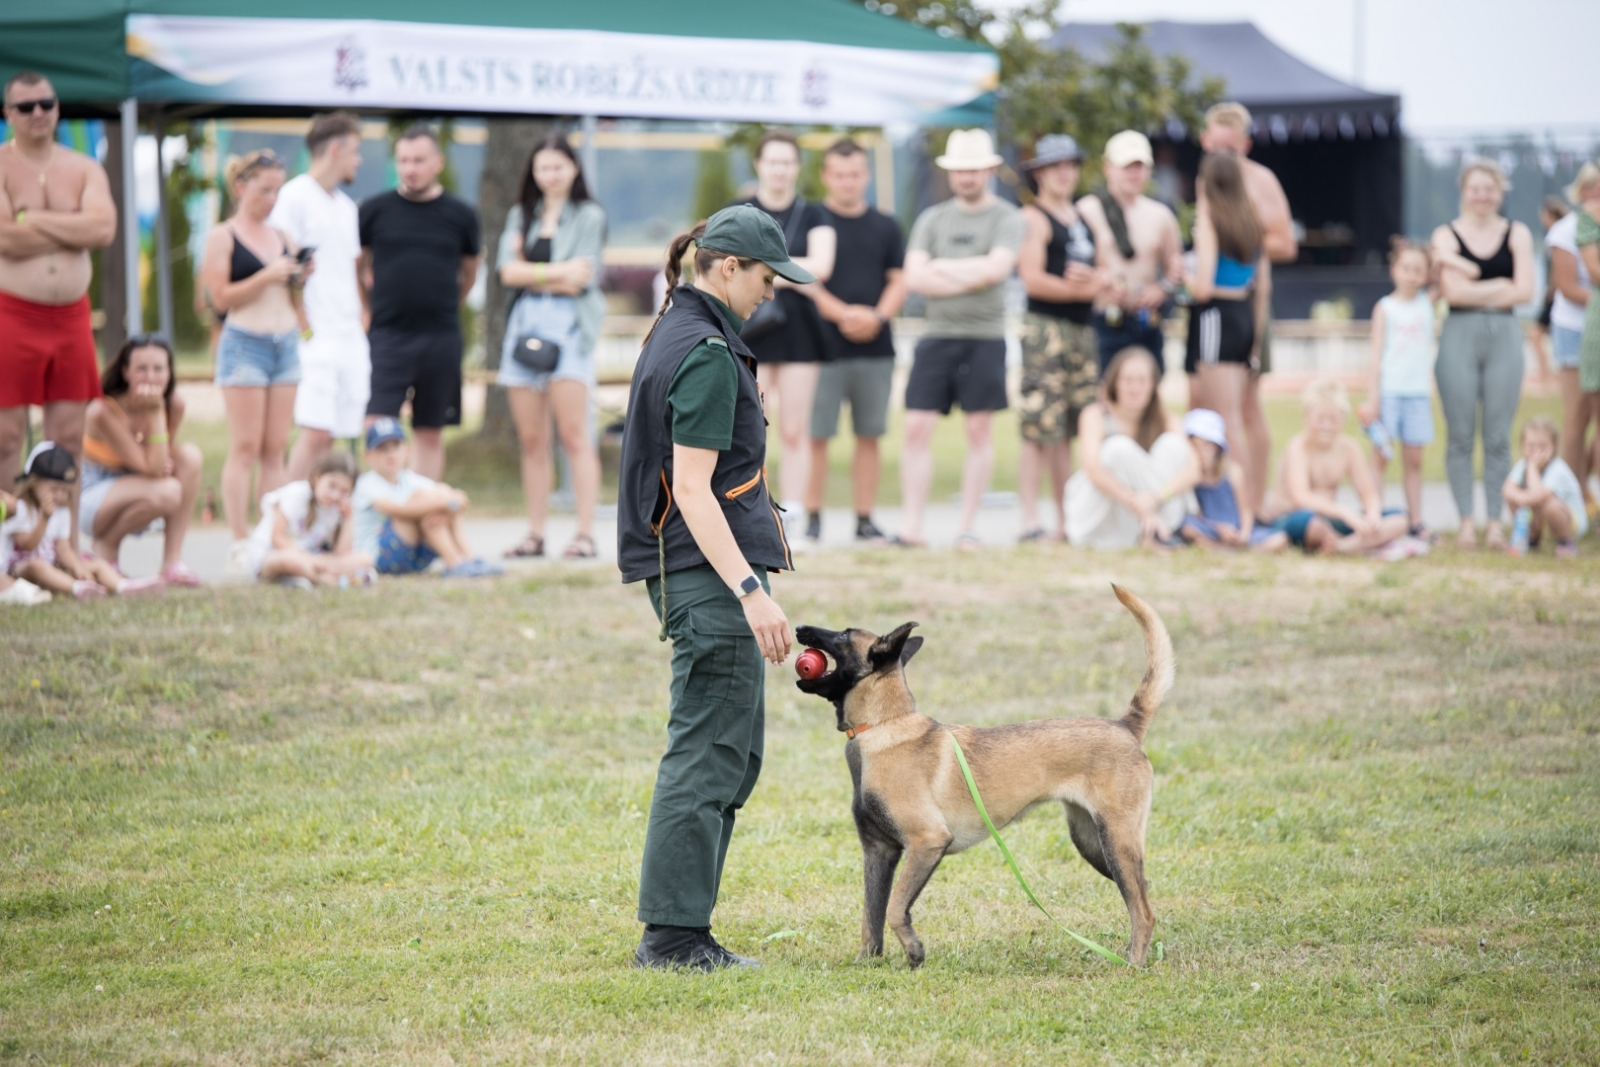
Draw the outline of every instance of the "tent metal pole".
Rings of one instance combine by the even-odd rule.
[[[581,116],[582,142],[580,152],[582,167],[586,185],[592,196],[596,195],[598,174],[597,166],[598,150],[595,142],[597,133],[597,117],[591,114]]]
[[[140,254],[140,231],[138,219],[135,150],[137,137],[138,99],[130,97],[121,102],[119,123],[122,152],[122,215],[124,255],[125,327],[127,334],[131,335],[142,331],[143,321],[139,272]]]
[[[158,111],[155,120],[156,166],[158,197],[158,210],[156,222],[156,257],[158,312],[159,331],[171,343],[174,338],[174,316],[170,243],[168,184],[166,180],[163,156],[166,127],[166,118],[163,111]]]

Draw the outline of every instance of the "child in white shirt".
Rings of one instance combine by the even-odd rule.
[[[356,477],[355,462],[342,450],[325,453],[313,465],[306,481],[292,482],[262,497],[262,517],[249,540],[248,567],[253,577],[309,589],[316,585],[341,586],[372,583],[376,577],[371,556],[354,550],[351,497]]]
[[[1423,448],[1435,439],[1432,405],[1434,364],[1436,355],[1434,306],[1426,288],[1431,268],[1429,249],[1396,237],[1388,260],[1395,290],[1376,304],[1371,317],[1371,383],[1357,416],[1364,427],[1379,421],[1389,440],[1397,444],[1401,451],[1403,483],[1411,536],[1428,538],[1421,513]],[[1384,481],[1387,457],[1375,446],[1373,459],[1380,491]]]
[[[1555,540],[1556,558],[1569,559],[1577,555],[1577,539],[1587,533],[1588,521],[1581,486],[1572,470],[1559,456],[1559,429],[1546,417],[1534,417],[1524,424],[1520,441],[1523,458],[1513,467],[1502,489],[1502,495],[1511,509],[1529,508],[1529,548],[1537,547],[1543,530],[1548,529]]]
[[[25,580],[50,593],[70,594],[80,600],[104,596],[108,593],[127,595],[159,591],[165,587],[161,578],[127,579],[108,561],[80,554],[71,538],[71,493],[79,475],[76,460],[67,450],[50,441],[43,441],[29,455],[16,502],[16,513],[0,527],[0,538],[6,553],[5,571],[12,577]]]

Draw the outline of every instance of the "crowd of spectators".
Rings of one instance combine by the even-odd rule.
[[[1461,518],[1457,545],[1475,547],[1473,452],[1483,449],[1484,545],[1528,552],[1547,532],[1559,555],[1571,555],[1596,510],[1600,432],[1600,302],[1589,297],[1600,268],[1600,166],[1585,163],[1565,200],[1546,203],[1549,290],[1543,319],[1564,405],[1562,423],[1529,421],[1513,466],[1512,433],[1524,375],[1523,334],[1512,311],[1534,298],[1533,234],[1500,214],[1507,181],[1495,162],[1475,159],[1462,168],[1460,214],[1424,244],[1395,241],[1392,292],[1373,311],[1371,381],[1358,409],[1337,382],[1317,381],[1304,393],[1305,428],[1285,445],[1274,483],[1259,379],[1271,366],[1271,268],[1297,255],[1287,199],[1272,172],[1249,159],[1251,118],[1239,104],[1220,104],[1207,114],[1189,254],[1172,207],[1149,196],[1152,146],[1137,130],[1113,135],[1100,152],[1101,185],[1079,198],[1085,151],[1063,132],[1036,138],[1021,210],[993,192],[1000,158],[986,130],[955,130],[937,160],[953,195],[919,215],[908,236],[864,199],[872,175],[862,146],[844,137],[823,153],[820,203],[800,195],[801,149],[793,134],[771,130],[755,147],[753,204],[780,225],[791,257],[817,279],[803,286],[785,282],[743,327],[781,446],[780,497],[789,543],[820,542],[830,442],[848,405],[856,444],[850,470],[857,540],[921,548],[938,419],[960,406],[965,427],[957,548],[982,548],[972,525],[993,476],[993,413],[1007,407],[1005,288],[1015,274],[1026,293],[1019,400],[1021,539],[1103,548],[1204,546],[1405,556],[1425,552],[1435,536],[1422,521],[1422,449],[1434,439],[1434,395],[1444,410],[1448,482]],[[395,142],[396,188],[357,204],[342,191],[360,166],[361,127],[354,114],[315,115],[306,137],[310,168],[290,181],[284,161],[267,149],[228,160],[225,177],[233,213],[208,234],[198,288],[218,320],[214,375],[226,408],[229,443],[220,483],[233,574],[300,585],[346,585],[438,567],[455,578],[499,573],[470,550],[461,521],[468,497],[442,481],[444,428],[461,423],[463,346],[458,314],[484,259],[477,213],[442,187],[443,149],[428,126],[410,127]],[[0,600],[23,603],[198,584],[181,551],[200,490],[201,452],[178,438],[185,416],[169,342],[157,336],[131,336],[99,373],[87,329],[87,252],[108,242],[116,220],[103,170],[55,140],[58,107],[47,79],[24,73],[5,86],[6,119],[16,133],[0,154],[0,319],[19,355],[0,382],[0,466],[17,464],[28,404],[44,407],[46,440],[27,457],[16,494],[0,491]],[[578,524],[563,558],[592,558],[601,473],[590,413],[604,300],[599,288],[606,219],[566,138],[551,134],[532,149],[491,265],[513,298],[498,374],[517,429],[528,530],[507,557],[542,557],[556,438],[570,461]],[[874,519],[894,372],[893,322],[910,294],[922,298],[925,320],[904,391],[900,530],[889,536]],[[1167,320],[1187,307],[1188,416],[1168,413],[1160,398]],[[117,570],[123,540],[148,531],[166,539],[158,576],[134,582]],[[1380,487],[1398,448],[1406,507],[1384,509]],[[334,440],[365,438],[365,474]],[[1345,430],[1355,414],[1371,450]],[[1051,506],[1040,516],[1041,477]]]

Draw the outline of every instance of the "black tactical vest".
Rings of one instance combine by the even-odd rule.
[[[666,573],[707,563],[672,498],[673,460],[672,411],[667,398],[674,377],[687,354],[711,337],[736,365],[739,382],[731,447],[720,453],[710,483],[746,562],[773,570],[793,569],[778,510],[769,496],[765,473],[767,426],[750,350],[714,303],[692,287],[680,286],[671,293],[671,305],[644,344],[633,375],[622,445],[618,503],[618,560],[624,584],[662,574],[660,550],[664,545]]]

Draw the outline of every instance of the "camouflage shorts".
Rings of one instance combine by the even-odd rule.
[[[1019,409],[1020,428],[1023,440],[1035,443],[1049,443],[1067,440],[1076,435],[1079,415],[1095,398],[1098,386],[1097,339],[1092,325],[1078,325],[1057,317],[1028,312],[1023,321],[1021,333],[1023,360]]]

